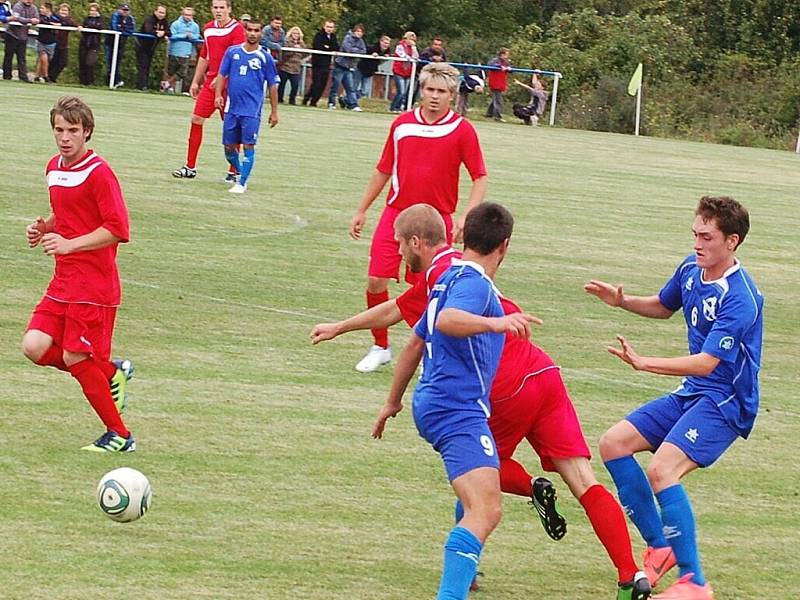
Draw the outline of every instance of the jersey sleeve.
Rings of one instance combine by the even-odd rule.
[[[200,46],[198,57],[203,59],[208,60],[208,44],[204,41]]]
[[[230,71],[232,58],[232,54],[228,48],[225,53],[222,60],[218,73],[224,77],[230,77]]]
[[[395,158],[394,135],[396,127],[396,121],[392,125],[384,145],[380,159],[376,167],[378,171],[388,175],[392,173]]]
[[[424,340],[426,340],[428,336],[427,328],[428,312],[424,306],[422,313],[413,330],[415,335]]]
[[[739,353],[743,337],[758,318],[758,307],[751,302],[745,302],[743,298],[735,297],[729,297],[723,303],[722,307],[717,314],[716,319],[703,344],[702,352],[709,354],[723,361],[735,362]]]
[[[487,175],[487,171],[480,143],[476,132],[472,124],[465,120],[464,123],[467,127],[465,127],[464,132],[462,146],[461,158],[469,173],[473,181],[479,178]]]
[[[120,239],[121,243],[128,242],[130,237],[128,213],[119,183],[111,168],[104,164],[93,173],[93,194],[103,221],[102,226]]]
[[[280,79],[274,59],[271,55],[267,54],[266,57],[267,58],[266,63],[266,81],[268,86],[271,87],[280,84]]]
[[[425,278],[419,277],[415,283],[396,299],[397,306],[403,318],[410,327],[413,327],[420,319],[425,310],[427,303],[427,287]]]
[[[666,283],[660,291],[658,295],[659,300],[663,306],[674,312],[681,308],[682,304],[682,295],[681,291],[682,287],[681,275],[687,265],[688,257],[678,266],[670,279]]]
[[[486,280],[481,277],[459,277],[452,282],[451,287],[443,305],[442,310],[446,308],[452,308],[478,315],[483,315],[489,305],[493,291],[492,287]]]

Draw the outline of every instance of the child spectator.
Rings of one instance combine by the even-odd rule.
[[[479,75],[469,74],[465,70],[461,76],[459,82],[458,96],[456,108],[456,112],[462,116],[466,116],[468,111],[469,95],[473,93],[483,93],[485,84],[484,80]]]
[[[48,74],[50,62],[54,55],[56,47],[56,31],[48,27],[38,29],[37,50],[37,56],[38,58],[36,68],[35,81],[41,83],[46,83],[48,80]],[[47,25],[59,24],[59,18],[53,15],[52,6],[51,2],[44,2],[39,9],[39,20],[40,24]]]

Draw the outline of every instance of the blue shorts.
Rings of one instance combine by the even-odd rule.
[[[499,470],[499,460],[496,446],[485,413],[458,409],[418,408],[418,403],[414,402],[413,410],[415,423],[421,436],[428,441],[443,459],[448,480],[452,482],[456,478],[472,470],[483,467],[491,467]]]
[[[223,145],[243,144],[248,145],[255,145],[257,140],[260,127],[260,118],[241,116],[228,113],[224,116],[223,131]]]
[[[721,412],[712,400],[702,395],[689,397],[669,394],[646,403],[625,417],[649,443],[655,450],[664,442],[668,442],[678,447],[694,462],[703,467],[710,466],[729,448],[739,435],[726,421]]]

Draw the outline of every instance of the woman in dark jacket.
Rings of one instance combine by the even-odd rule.
[[[100,48],[100,34],[96,33],[83,32],[81,38],[79,49],[79,80],[82,85],[93,85],[95,81],[95,69],[98,58],[98,52]],[[89,4],[88,11],[88,15],[84,20],[82,25],[86,28],[97,29],[104,29],[104,24],[103,19],[100,15],[99,10],[99,5],[93,2]]]

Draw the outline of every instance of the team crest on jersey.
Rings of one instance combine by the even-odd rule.
[[[257,58],[249,58],[248,63],[249,67],[253,70],[259,70],[261,67],[261,61]]]
[[[707,321],[714,321],[716,317],[717,298],[714,296],[707,298],[703,299],[703,312],[704,316]]]
[[[238,60],[240,59],[240,55],[238,53],[234,53],[233,58],[234,60]]]
[[[685,285],[685,289],[688,291],[691,291],[693,284],[693,276],[690,276],[687,281]]]
[[[734,345],[734,338],[731,336],[726,336],[721,338],[719,343],[719,347],[724,350],[731,350]]]

